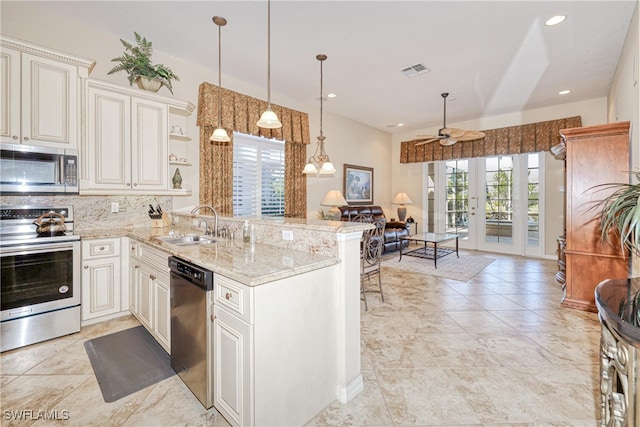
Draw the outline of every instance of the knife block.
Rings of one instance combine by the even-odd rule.
[[[151,227],[154,228],[162,228],[170,226],[171,224],[170,218],[166,212],[163,212],[162,215],[161,219],[152,219],[151,222]]]

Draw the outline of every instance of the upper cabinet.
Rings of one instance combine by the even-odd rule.
[[[80,107],[86,80],[95,63],[93,60],[73,56],[8,37],[3,36],[0,40],[0,85],[2,94],[0,108],[0,141],[4,143],[20,144],[72,149],[78,149],[80,119],[83,114]]]
[[[184,190],[173,190],[169,172],[169,139],[174,137],[171,132],[179,128],[183,138],[186,127],[173,124],[171,118],[175,112],[180,112],[184,117],[190,115],[195,107],[190,103],[139,90],[90,79],[88,84],[87,121],[87,138],[81,149],[82,166],[80,190],[81,194],[189,194]]]

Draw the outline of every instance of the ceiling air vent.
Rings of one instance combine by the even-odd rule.
[[[430,70],[420,63],[413,65],[405,68],[401,70],[404,75],[409,78],[414,77],[418,75],[428,73]]]

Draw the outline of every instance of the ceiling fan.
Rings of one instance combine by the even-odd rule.
[[[438,140],[442,146],[450,146],[459,141],[469,141],[484,138],[485,132],[464,130],[459,128],[446,128],[446,100],[449,95],[447,92],[441,94],[444,104],[444,111],[443,128],[439,129],[438,136],[430,135],[420,135],[417,137],[426,138],[426,140],[415,143],[416,146],[430,143]]]

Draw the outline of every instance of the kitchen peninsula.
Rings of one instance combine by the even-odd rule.
[[[163,238],[171,234],[205,234],[200,222],[215,223],[212,216],[173,213],[174,226],[163,228],[133,228],[123,231],[122,238],[130,253],[127,270],[142,265],[136,255],[152,254],[157,270],[171,254],[214,272],[214,289],[206,303],[212,308],[212,321],[209,325],[211,341],[209,361],[213,370],[214,405],[230,423],[240,425],[302,425],[336,399],[345,404],[364,389],[360,369],[360,310],[359,243],[362,231],[371,225],[354,223],[291,219],[257,219],[249,221],[255,226],[256,243],[243,242],[241,237],[242,219],[220,218],[220,226],[237,238],[216,238],[213,243],[182,246],[168,243]],[[131,310],[144,324],[143,303],[132,273],[130,299]],[[84,239],[111,239],[115,233],[94,230],[83,235]],[[168,270],[165,262],[162,271],[138,274],[148,282],[144,275],[161,278]],[[158,332],[158,342],[169,335],[161,325],[149,329]],[[166,313],[156,309],[157,320],[166,324]]]

